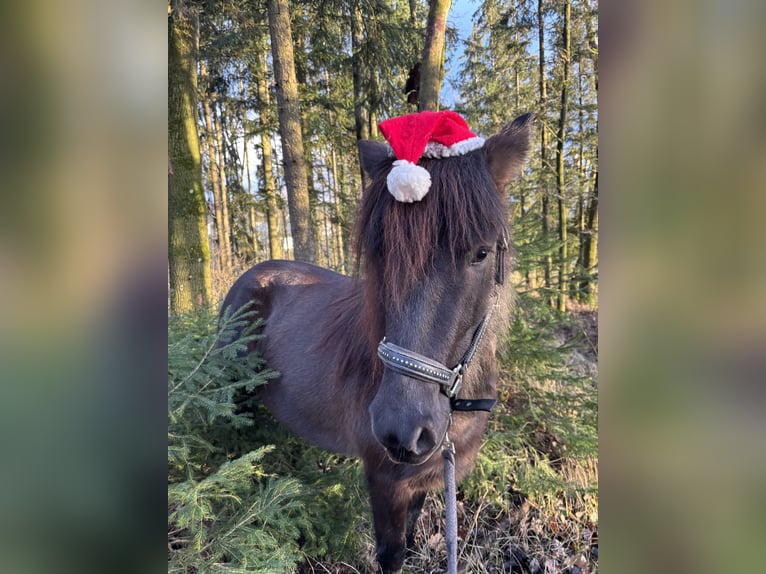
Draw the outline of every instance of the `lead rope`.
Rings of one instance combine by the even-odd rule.
[[[446,434],[441,452],[444,459],[445,506],[446,518],[446,543],[448,559],[447,574],[457,574],[457,513],[456,492],[455,469],[455,447]]]

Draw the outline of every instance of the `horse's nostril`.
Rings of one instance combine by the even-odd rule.
[[[434,447],[436,442],[435,437],[432,431],[427,428],[422,428],[416,442],[416,447],[415,452],[419,455],[427,453],[431,451]]]
[[[431,453],[436,445],[436,435],[429,427],[419,427],[410,434],[406,436],[401,436],[395,431],[388,432],[379,437],[379,442],[389,453],[395,460],[403,462],[416,459]]]
[[[401,444],[399,438],[393,433],[388,433],[380,440],[381,444],[388,449],[394,451],[399,449]]]

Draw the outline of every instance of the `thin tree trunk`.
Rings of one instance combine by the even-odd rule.
[[[547,146],[547,89],[545,55],[545,40],[543,0],[538,0],[538,20],[539,74],[541,144],[540,155],[541,159],[540,180],[541,208],[541,220],[543,240],[547,242],[550,233],[549,224],[549,209]],[[544,289],[549,290],[551,286],[552,259],[549,253],[545,258],[544,265]]]
[[[330,236],[329,217],[328,213],[330,208],[329,205],[329,201],[323,200],[322,205],[323,225],[324,239],[325,249],[324,247],[325,260],[328,267],[337,268],[333,259],[334,252],[332,245]],[[323,192],[323,199],[327,196],[324,195],[328,192]]]
[[[221,105],[221,114],[223,126],[223,135],[228,157],[228,163],[232,186],[229,187],[231,199],[228,222],[231,249],[230,260],[232,266],[236,265],[236,258],[243,254],[239,243],[243,238],[247,238],[247,224],[245,219],[242,225],[242,232],[238,233],[238,219],[247,217],[246,209],[249,202],[241,176],[242,170],[242,160],[240,156],[240,150],[237,144],[239,135],[237,122],[240,116],[235,101],[227,98]]]
[[[288,233],[289,226],[288,219],[288,215],[287,210],[281,208],[280,213],[282,217],[283,243],[285,247],[284,251],[287,258],[294,258],[294,247],[292,241],[292,237]],[[284,206],[284,198],[282,198],[283,204]]]
[[[175,2],[168,22],[169,46],[168,71],[168,154],[169,158],[168,189],[168,251],[171,311],[175,313],[181,313],[205,306],[210,302],[212,294],[212,282],[207,227],[207,214],[202,180],[201,161],[196,119],[197,98],[196,51],[196,26]]]
[[[262,51],[258,58],[258,67],[257,92],[259,104],[259,117],[261,136],[263,187],[262,193],[265,201],[265,211],[268,233],[269,255],[271,259],[284,259],[283,242],[279,232],[279,209],[276,194],[276,188],[273,170],[273,158],[271,139],[271,128],[269,119],[270,107],[270,95],[268,87],[268,69],[267,58],[268,46],[264,43]]]
[[[587,209],[585,192],[588,188],[588,184],[586,172],[586,164],[584,155],[585,151],[584,122],[583,97],[582,74],[581,61],[578,61],[578,135],[579,139],[578,152],[578,193],[577,216],[578,238],[578,254],[576,266],[578,274],[584,274],[584,268],[585,235],[586,231],[585,226],[586,213]],[[578,287],[578,299],[582,300],[583,296]]]
[[[559,311],[565,312],[568,287],[568,278],[567,261],[568,255],[567,234],[568,218],[565,194],[565,172],[564,143],[566,132],[566,126],[568,106],[569,71],[570,65],[570,38],[571,0],[566,0],[563,28],[563,48],[562,55],[563,63],[562,84],[559,122],[557,138],[557,195],[559,222],[559,289],[557,305]]]
[[[206,132],[205,143],[206,150],[209,160],[209,171],[208,175],[210,180],[213,198],[216,235],[218,246],[218,269],[224,272],[225,268],[223,254],[224,248],[224,239],[223,217],[221,207],[221,199],[219,165],[217,146],[212,119],[212,115],[210,103],[210,93],[208,92],[202,98],[202,105]],[[203,81],[207,79],[207,70],[206,63],[203,59],[200,63],[200,71]]]
[[[341,221],[343,238],[344,254],[344,260],[347,266],[347,271],[351,264],[353,255],[352,226],[351,219],[348,215],[354,205],[360,200],[361,194],[362,180],[357,181],[355,176],[360,172],[355,170],[351,162],[350,157],[342,156],[339,168],[339,189],[341,201],[340,204],[343,215]]]
[[[295,259],[313,262],[317,259],[312,235],[309,198],[307,183],[307,173],[301,129],[301,115],[296,77],[292,36],[289,14],[288,0],[268,0],[269,24],[277,97],[284,166],[285,181],[287,189],[291,231]]]
[[[251,246],[255,259],[260,259],[260,245],[258,240],[256,207],[254,203],[250,203],[248,210],[248,216],[250,232]]]
[[[421,74],[419,96],[419,111],[425,110],[438,111],[439,107],[439,96],[442,82],[445,48],[447,18],[451,5],[451,0],[431,0],[427,24],[425,42],[421,68]]]
[[[594,179],[594,184],[589,199],[586,218],[586,229],[584,245],[584,251],[583,266],[586,273],[588,274],[581,284],[580,289],[584,293],[585,299],[590,305],[594,305],[596,301],[595,287],[595,283],[590,277],[594,270],[597,263],[598,227],[598,169],[596,168]]]
[[[246,189],[245,193],[248,201],[248,215],[251,247],[253,251],[255,259],[260,259],[260,243],[258,239],[258,233],[256,209],[256,201],[253,193],[251,177],[250,173],[251,167],[248,137],[244,113],[243,114],[242,120],[243,126],[243,178],[246,184]]]
[[[227,272],[231,269],[231,259],[232,251],[231,247],[228,196],[225,169],[226,164],[223,134],[223,112],[219,109],[217,114],[216,98],[213,94],[212,98],[213,104],[213,132],[215,136],[217,154],[219,169],[218,168],[219,180],[219,195],[216,201],[220,202],[220,228],[219,245],[222,271]]]
[[[283,239],[280,235],[279,230],[279,209],[276,194],[273,167],[271,137],[268,132],[263,132],[261,136],[262,160],[262,172],[264,184],[262,192],[265,199],[265,209],[268,233],[269,255],[271,259],[280,259],[284,258],[283,243]]]
[[[380,96],[380,88],[378,74],[372,71],[370,75],[370,93],[368,99],[368,132],[371,139],[375,139],[379,136],[377,124],[377,116],[376,111],[380,109],[381,105]]]
[[[515,109],[518,113],[521,108],[520,87],[520,77],[519,68],[520,60],[516,59],[513,65],[514,75],[515,97]],[[516,28],[514,32],[514,40],[517,45],[519,44],[519,39],[518,28]]]
[[[305,163],[307,167],[306,172],[306,183],[309,201],[309,208],[311,227],[312,240],[315,247],[315,257],[314,262],[321,265],[322,264],[321,239],[322,234],[321,229],[319,202],[319,191],[315,180],[313,143],[307,130],[307,121],[305,117],[305,112],[302,112],[302,121],[301,121]]]
[[[258,239],[257,227],[256,206],[255,197],[253,193],[250,172],[250,160],[249,143],[246,112],[243,105],[240,111],[241,120],[243,129],[243,155],[242,178],[246,185],[245,193],[248,201],[248,216],[251,247],[253,251],[255,259],[260,259],[260,247]],[[240,76],[240,94],[241,102],[246,102],[247,96],[243,78]]]
[[[370,139],[369,123],[367,115],[365,91],[363,85],[363,66],[361,48],[364,41],[363,16],[360,3],[354,3],[351,20],[352,26],[351,40],[352,44],[352,72],[355,128],[356,141]],[[365,176],[360,157],[359,166],[361,176],[363,181]]]
[[[417,25],[417,0],[409,0],[409,7],[410,23],[414,29]]]
[[[331,164],[333,184],[334,204],[334,212],[336,224],[335,226],[337,253],[337,257],[339,264],[339,270],[345,274],[347,270],[344,245],[343,220],[341,206],[340,190],[338,178],[338,171],[337,160],[334,146],[331,146]]]
[[[320,214],[318,206],[318,188],[315,182],[313,142],[309,130],[305,107],[301,109],[300,123],[302,139],[304,150],[304,160],[306,167],[306,183],[309,201],[309,220],[311,224],[311,238],[314,245],[315,258],[313,262],[322,265],[321,238],[321,223],[319,219]],[[306,52],[306,37],[302,34],[294,34],[293,38],[295,61],[296,86],[307,86],[309,81],[307,73],[305,56]],[[305,18],[304,7],[299,4],[293,4],[293,19]]]

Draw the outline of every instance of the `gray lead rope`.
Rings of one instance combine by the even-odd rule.
[[[454,444],[445,436],[442,452],[444,460],[445,502],[446,522],[446,542],[448,562],[447,574],[457,574],[457,515]]]

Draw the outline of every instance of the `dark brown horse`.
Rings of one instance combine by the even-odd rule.
[[[385,144],[360,142],[363,166],[371,180],[362,197],[355,233],[356,247],[365,279],[347,277],[313,265],[289,261],[268,261],[251,268],[234,283],[223,304],[235,308],[256,300],[265,336],[253,346],[281,376],[258,390],[262,400],[278,420],[299,435],[322,448],[362,458],[372,506],[378,562],[384,574],[399,572],[427,491],[443,487],[442,456],[435,456],[447,433],[455,446],[457,480],[463,479],[473,465],[489,416],[486,411],[454,410],[456,401],[495,398],[498,375],[495,353],[498,336],[505,329],[511,308],[510,281],[502,281],[508,260],[506,185],[517,176],[528,151],[530,114],[516,119],[477,150],[455,157],[422,160],[418,163],[430,172],[432,188],[420,203],[398,203],[387,191],[386,177],[394,160]],[[449,367],[457,364],[475,340],[474,333],[482,323],[488,324],[456,397],[450,398],[441,385],[410,377],[380,360],[376,352],[382,338],[406,350],[404,357],[422,355]]]

